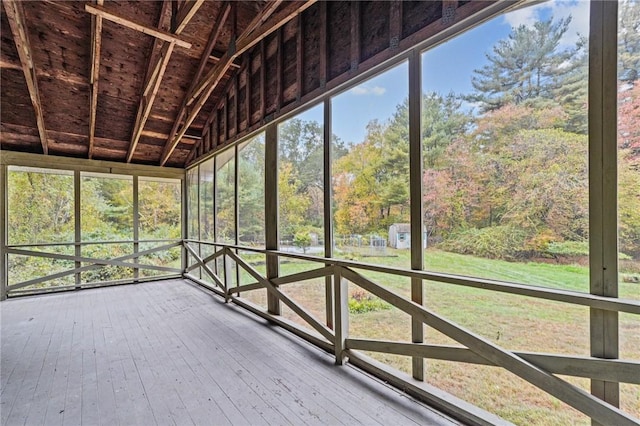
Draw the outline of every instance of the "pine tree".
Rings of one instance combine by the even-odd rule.
[[[640,79],[640,1],[636,0],[628,0],[620,3],[618,39],[619,49],[619,80],[627,82],[633,82]]]
[[[476,92],[466,98],[470,101],[481,103],[483,112],[497,109],[509,103],[519,104],[536,102],[540,104],[553,99],[563,77],[574,70],[567,65],[577,49],[559,49],[560,40],[566,32],[571,21],[571,17],[564,18],[554,23],[552,16],[548,20],[537,22],[532,26],[521,25],[513,29],[507,39],[499,41],[486,56],[490,63],[475,71],[471,81]]]

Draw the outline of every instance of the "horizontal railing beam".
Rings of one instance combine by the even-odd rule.
[[[167,267],[137,263],[131,263],[114,260],[68,255],[55,253],[43,252],[15,249],[7,249],[7,254],[12,254],[31,257],[46,258],[71,261],[75,262],[90,263],[103,266],[117,266],[131,268],[146,269],[164,272],[180,272],[180,270],[176,268]]]
[[[74,274],[92,270],[101,268],[104,265],[97,265],[93,264],[70,270],[59,272],[35,279],[12,285],[8,287],[8,290],[12,290],[22,288],[28,286]],[[132,259],[159,251],[167,250],[174,247],[181,246],[180,242],[157,247],[140,252],[121,256],[111,260],[119,261]]]
[[[612,311],[622,312],[640,315],[640,300],[605,297],[574,291],[565,290],[479,278],[473,278],[452,274],[413,270],[376,265],[346,260],[305,255],[273,250],[268,250],[229,244],[205,242],[200,243],[263,254],[272,254],[280,257],[289,258],[355,269],[364,270],[437,282],[498,292],[561,302]],[[196,240],[187,240],[191,242],[199,242]]]
[[[493,364],[503,368],[534,385],[551,395],[566,403],[602,424],[609,424],[637,426],[636,420],[628,414],[579,388],[556,377],[511,352],[504,349],[484,338],[463,328],[425,308],[376,284],[363,276],[347,268],[342,268],[342,276],[357,285],[377,296],[427,325],[442,333],[467,347],[472,351]]]
[[[640,384],[640,363],[616,359],[607,359],[538,353],[517,351],[513,351],[514,354],[526,360],[549,373],[617,382]],[[352,339],[347,339],[346,345],[348,349],[368,351],[407,356],[411,356],[450,361],[484,365],[496,365],[466,348],[453,346],[398,342],[382,340]]]

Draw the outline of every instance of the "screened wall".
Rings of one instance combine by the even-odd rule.
[[[63,159],[56,163],[46,162],[36,156],[11,153],[3,156],[3,209],[6,213],[6,242],[3,246],[3,265],[6,269],[6,280],[3,284],[3,296],[27,294],[180,276],[182,268],[182,185],[184,172],[113,164],[109,166],[89,161],[71,161]]]
[[[226,281],[226,292],[248,307],[281,317],[322,340],[362,354],[513,422],[525,424],[560,424],[589,422],[588,403],[567,403],[559,394],[507,368],[498,368],[478,359],[465,365],[458,363],[469,346],[461,343],[461,336],[424,323],[411,310],[390,302],[387,291],[423,306],[430,314],[447,319],[485,343],[512,353],[551,353],[577,363],[577,357],[621,358],[638,371],[640,356],[640,258],[636,247],[640,233],[640,171],[637,145],[638,100],[637,24],[626,16],[639,16],[639,2],[620,2],[618,25],[618,65],[599,62],[604,43],[601,30],[615,24],[613,14],[587,2],[554,1],[526,7],[495,18],[454,37],[414,49],[355,82],[328,94],[304,111],[267,125],[264,133],[219,152],[188,172],[189,187],[215,163],[213,209],[190,200],[188,216],[197,224],[219,221],[220,233],[210,239],[235,252],[241,260],[221,255],[214,267]],[[592,372],[578,375],[560,367],[553,372],[565,378],[577,394],[581,388],[620,407],[625,416],[640,417],[640,376],[611,380],[600,376]],[[325,264],[353,270],[343,275],[321,271]],[[595,300],[604,295],[618,306],[598,309]],[[258,274],[275,286],[277,297],[270,298]],[[605,106],[617,97],[618,114]],[[418,342],[424,346],[409,349],[406,345]],[[609,84],[609,92],[602,92],[602,82]],[[603,124],[618,121],[617,129]],[[235,194],[228,185],[236,181]]]

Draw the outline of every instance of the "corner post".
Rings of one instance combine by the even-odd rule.
[[[181,237],[182,241],[181,250],[181,268],[183,278],[186,273],[186,269],[188,265],[187,257],[186,242],[185,240],[190,237],[188,234],[188,225],[189,221],[188,212],[188,185],[187,178],[188,174],[185,170],[185,174],[181,180]]]
[[[7,168],[7,164],[0,164],[0,184],[1,188],[0,195],[0,267],[0,301],[7,299],[8,275],[8,255],[7,251],[8,239],[8,211],[8,184],[7,180],[8,176]]]
[[[136,173],[133,177],[133,241],[134,239],[133,247],[133,251],[136,255],[139,251],[139,177]],[[139,282],[139,268],[135,267],[133,273],[134,283]],[[140,258],[136,257],[133,260],[136,265],[138,264]]]
[[[82,209],[81,184],[81,174],[80,170],[74,170],[74,239],[75,257],[82,257],[82,232],[81,225],[82,221],[81,214]],[[81,288],[81,273],[74,273],[76,290]],[[80,262],[76,261],[74,265],[77,270],[82,266]]]

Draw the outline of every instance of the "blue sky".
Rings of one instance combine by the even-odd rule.
[[[578,1],[552,1],[514,11],[494,19],[464,33],[424,53],[422,65],[422,81],[423,91],[433,91],[444,94],[451,92],[460,93],[469,93],[471,89],[470,79],[474,69],[481,68],[486,62],[485,53],[490,51],[493,45],[499,40],[507,37],[512,27],[523,24],[530,25],[538,20],[548,18],[551,14],[555,19],[572,15],[572,22],[562,42],[564,46],[573,45],[578,38],[578,33],[588,35],[588,0]],[[374,118],[384,122],[392,116],[398,104],[406,98],[408,93],[407,64],[403,63],[332,98],[333,133],[348,143],[359,143],[364,140],[367,123]],[[308,112],[301,114],[298,118],[322,122],[322,108],[316,108]]]

